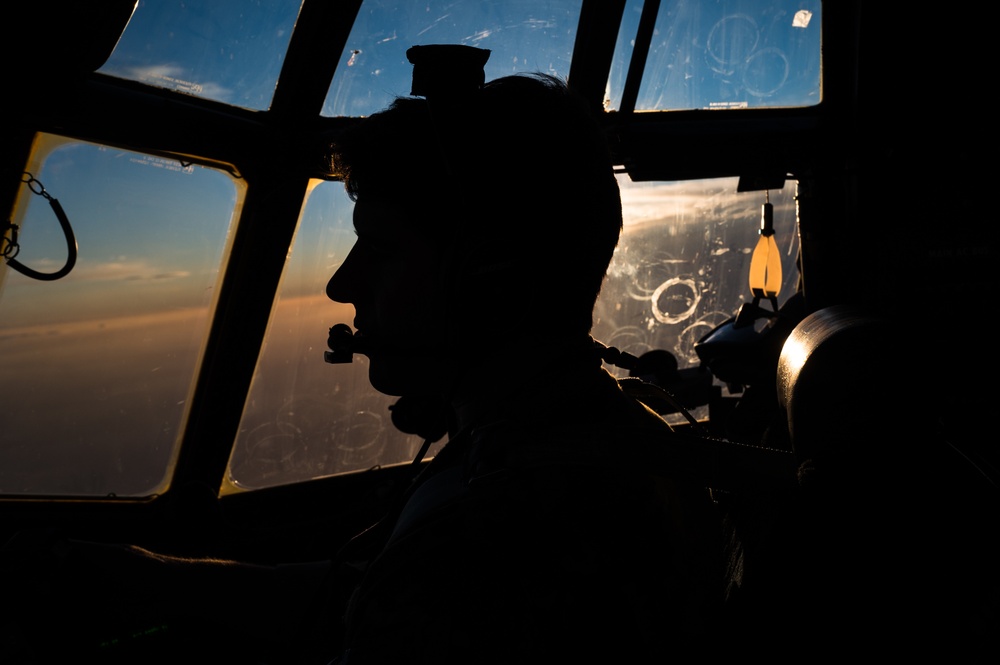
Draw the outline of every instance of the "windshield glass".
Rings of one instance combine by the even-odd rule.
[[[820,102],[821,0],[679,0],[659,3],[646,51],[635,50],[642,37],[643,0],[626,0],[607,86],[605,105],[609,110],[622,110],[627,78],[637,76],[629,110],[727,109],[810,106]],[[425,44],[465,44],[493,51],[485,69],[487,80],[518,72],[543,72],[565,78],[569,73],[583,0],[509,0],[501,3],[472,0],[365,0],[360,7],[344,51],[337,54],[337,69],[322,110],[324,116],[367,116],[410,91],[410,66],[404,54],[410,46]],[[100,72],[253,110],[269,109],[302,0],[275,0],[267,3],[238,0],[140,0],[123,36]]]
[[[323,110],[323,115],[334,116],[368,115],[385,107],[397,96],[409,95],[412,69],[405,54],[409,46],[430,44],[461,44],[492,50],[484,71],[488,80],[519,72],[543,72],[564,78],[568,75],[582,0],[515,0],[507,2],[482,2],[478,0],[428,0],[424,1],[366,0],[360,10],[343,53]]]
[[[0,494],[144,496],[164,491],[179,443],[229,243],[230,231],[244,189],[240,182],[224,172],[161,158],[48,135],[39,138],[28,169],[67,213],[79,247],[77,262],[67,276],[54,281],[37,281],[4,265],[0,271],[0,382],[7,397],[7,415],[0,426]],[[49,205],[22,185],[14,220],[20,226],[18,262],[38,272],[52,273],[65,263],[66,241]]]
[[[633,63],[644,5],[643,0],[627,0],[609,80],[606,107],[612,110],[622,110],[626,84],[631,69],[641,65],[641,83],[628,110],[740,109],[744,108],[812,106],[820,102],[821,0],[680,0],[660,3],[645,62]]]
[[[99,71],[106,74],[254,110],[267,109],[270,104],[302,0],[270,0],[266,2],[239,0],[140,0],[126,29],[110,58]]]

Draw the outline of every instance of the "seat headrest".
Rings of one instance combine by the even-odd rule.
[[[848,306],[832,306],[808,315],[793,329],[782,347],[777,368],[777,398],[788,419],[788,429],[793,448],[800,459],[812,458],[832,449],[846,453],[858,450],[874,437],[885,433],[885,428],[897,426],[902,399],[891,394],[897,387],[902,353],[893,348],[891,327],[886,320]]]

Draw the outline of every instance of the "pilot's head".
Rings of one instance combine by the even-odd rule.
[[[402,98],[339,137],[334,146],[332,165],[356,203],[354,219],[359,241],[326,287],[330,299],[356,305],[356,327],[368,339],[371,383],[379,390],[393,395],[440,387],[427,385],[446,366],[453,372],[488,364],[499,366],[537,354],[588,344],[593,307],[621,230],[621,203],[610,159],[597,119],[558,79],[540,75],[499,78],[469,94],[442,99]]]

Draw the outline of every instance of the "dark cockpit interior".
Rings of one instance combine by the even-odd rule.
[[[331,140],[417,86],[410,47],[448,44],[488,49],[485,78],[540,71],[566,80],[600,115],[622,196],[624,228],[595,311],[593,332],[610,373],[686,437],[684,448],[642,463],[669,465],[704,483],[742,543],[729,551],[732,617],[720,632],[720,654],[767,653],[790,658],[788,645],[832,655],[838,636],[872,632],[878,657],[895,653],[872,627],[883,617],[906,653],[939,647],[963,663],[989,660],[1000,636],[1000,608],[989,548],[997,531],[997,446],[987,421],[997,351],[989,333],[997,234],[989,212],[988,22],[965,8],[854,0],[515,0],[511,2],[363,0],[109,0],[99,3],[11,2],[0,9],[8,33],[1,46],[8,85],[0,128],[0,383],[7,398],[0,430],[0,586],[30,574],[43,578],[26,605],[3,603],[0,662],[31,663],[87,653],[104,662],[166,662],[211,640],[247,663],[331,663],[333,655],[276,640],[240,643],[224,620],[230,600],[187,614],[111,603],[125,591],[108,579],[105,599],[65,598],[59,587],[72,572],[36,555],[64,539],[136,545],[170,555],[229,558],[269,565],[322,560],[379,517],[388,500],[449,442],[442,428],[425,428],[417,406],[380,394],[368,384],[366,358],[336,348],[353,308],[327,299],[323,288],[355,242],[351,201],[327,164]],[[506,302],[512,328],[521,325],[524,303]],[[524,372],[547,361],[540,348],[524,356]],[[537,285],[538,298],[559,298],[559,282]],[[25,621],[27,610],[51,621]]]

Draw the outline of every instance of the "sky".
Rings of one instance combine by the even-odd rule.
[[[638,110],[808,105],[818,103],[820,0],[725,0],[709,3],[698,0],[681,0],[661,4],[636,105]],[[474,0],[366,0],[360,9],[344,52],[334,55],[340,62],[321,114],[328,116],[367,115],[384,107],[396,96],[410,94],[410,69],[404,53],[412,45],[441,43],[470,45],[492,51],[484,71],[488,80],[516,72],[539,71],[562,77],[568,76],[581,0],[509,0],[503,3]],[[273,0],[269,2],[238,0],[141,0],[131,22],[102,72],[256,110],[267,109],[296,20],[299,0]],[[608,86],[608,109],[618,109],[642,10],[642,0],[627,0]]]
[[[54,282],[38,282],[0,266],[0,381],[19,414],[0,429],[0,493],[144,494],[162,487],[179,433],[245,186],[225,172],[114,148],[50,137],[41,139],[27,168],[65,208],[77,236],[80,257],[70,276]],[[353,317],[324,300],[321,289],[353,243],[350,203],[338,183],[323,183],[309,195],[233,458],[242,484],[251,487],[368,466],[387,449],[401,461],[411,455],[412,444],[384,424],[386,404],[366,384],[362,365],[336,369],[321,362],[326,327]],[[693,341],[732,314],[747,291],[745,271],[756,236],[762,194],[735,195],[735,182],[631,184],[623,177],[627,232],[612,267],[596,330],[606,343],[628,342],[632,350],[667,347],[685,364],[693,361]],[[794,28],[792,18],[802,7],[818,11],[818,1],[743,0],[709,5],[687,1],[667,4],[654,36],[646,77],[667,87],[645,84],[636,108],[814,103],[818,87],[818,21]],[[518,71],[544,71],[564,77],[568,72],[580,0],[523,0],[502,5],[468,0],[372,1],[363,4],[340,64],[323,110],[323,115],[367,115],[408,91],[411,72],[404,50],[416,43],[462,43],[491,49],[487,79]],[[258,110],[267,109],[296,17],[298,2],[141,0],[131,23],[102,72]],[[53,271],[65,262],[65,241],[47,202],[23,189],[15,221],[21,225],[19,261],[37,271]],[[619,100],[641,3],[629,0],[608,91],[610,108]],[[781,220],[786,279],[794,279],[794,207],[791,188],[771,199]],[[320,395],[329,414],[309,440],[289,435],[288,414],[324,412],[302,396]],[[766,73],[743,65],[765,60],[796,65]],[[763,96],[765,81],[782,81],[772,93]],[[698,8],[719,7],[717,15]],[[543,293],[558,285],[539,285]]]

